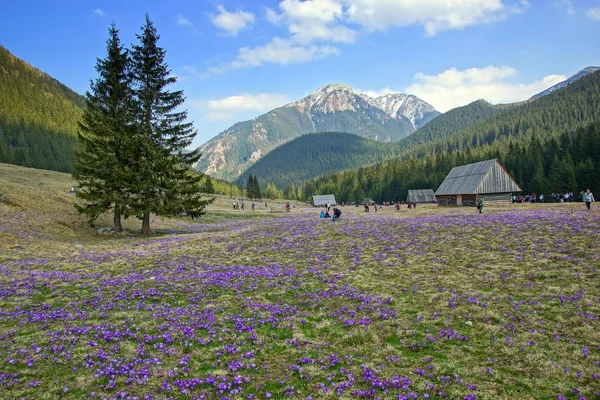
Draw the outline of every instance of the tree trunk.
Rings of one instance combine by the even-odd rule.
[[[149,212],[145,212],[143,216],[142,232],[142,235],[151,235],[152,233],[151,229],[150,228],[150,214]]]
[[[114,222],[113,220],[114,226],[114,231],[117,232],[121,232],[123,231],[121,223],[121,219],[119,203],[115,202],[114,209]]]

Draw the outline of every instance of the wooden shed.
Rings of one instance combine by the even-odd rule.
[[[324,206],[329,203],[331,205],[335,205],[337,204],[335,198],[333,194],[328,194],[330,195],[314,195],[312,196],[313,200],[313,205],[316,207],[320,206]]]
[[[420,189],[416,190],[408,190],[407,203],[436,203],[436,197],[434,193],[433,189]]]
[[[510,203],[510,194],[514,192],[518,192],[522,190],[514,180],[499,163],[496,159],[484,161],[453,168],[435,193],[439,206],[474,206],[476,201],[476,197],[483,197],[486,204],[499,202]]]

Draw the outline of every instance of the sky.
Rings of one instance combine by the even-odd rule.
[[[251,0],[180,0],[160,1],[138,0],[26,0],[2,2],[0,18],[0,43],[14,54],[83,95],[89,89],[90,81],[97,78],[95,68],[96,58],[105,58],[109,24],[115,23],[126,47],[136,42],[147,12],[161,36],[158,44],[166,50],[166,61],[172,73],[179,80],[171,87],[184,90],[188,114],[198,131],[193,147],[201,145],[235,123],[253,118],[287,103],[301,99],[325,84],[343,83],[372,96],[390,93],[415,94],[442,112],[481,99],[497,104],[524,100],[574,74],[585,66],[600,66],[600,0]]]

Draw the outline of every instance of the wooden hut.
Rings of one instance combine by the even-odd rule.
[[[434,193],[433,189],[419,189],[417,190],[408,190],[408,194],[406,202],[409,203],[436,203],[436,197]]]
[[[327,204],[329,203],[331,205],[335,205],[337,204],[335,198],[333,194],[328,194],[330,195],[314,195],[312,196],[313,200],[313,204],[315,207],[328,205]]]
[[[435,194],[440,206],[474,206],[476,201],[476,197],[483,197],[486,204],[501,202],[510,203],[510,194],[514,192],[518,192],[522,190],[519,186],[499,163],[496,159],[484,161],[453,168],[439,187]]]

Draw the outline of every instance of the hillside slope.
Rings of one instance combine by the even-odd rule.
[[[536,94],[529,99],[532,100],[545,96],[559,89],[563,88],[572,83],[590,74],[600,70],[600,67],[589,66],[579,71],[575,74],[567,79],[563,81],[558,83],[551,87],[541,92]]]
[[[327,173],[381,162],[394,156],[394,146],[363,138],[353,134],[336,132],[324,132],[304,135],[280,146],[273,150],[243,173],[235,182],[241,186],[245,185],[249,175],[254,175],[260,178],[262,184],[272,183],[281,188],[291,184],[299,184],[307,180]]]
[[[84,106],[84,98],[51,77],[13,55],[0,45],[0,109],[0,162],[53,170],[70,172],[74,170],[73,148],[76,144],[77,125]]]

